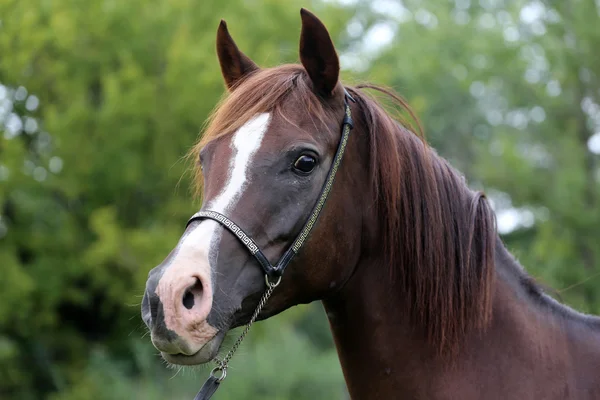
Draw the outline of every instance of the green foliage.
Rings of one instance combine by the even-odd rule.
[[[240,46],[263,66],[297,59],[300,3],[230,1],[226,2],[178,0],[160,2],[130,1],[64,1],[1,0],[0,7],[0,179],[0,249],[2,280],[0,295],[0,397],[10,399],[69,399],[135,397],[126,387],[135,383],[167,393],[164,388],[148,382],[169,380],[157,358],[151,359],[161,369],[150,369],[137,358],[139,351],[154,353],[151,348],[138,346],[144,333],[138,310],[148,270],[161,261],[178,239],[188,216],[194,212],[184,156],[224,90],[214,48],[219,18],[226,17]],[[333,372],[322,375],[322,387],[342,388],[342,378],[330,343],[325,354],[317,354],[301,331],[289,335],[295,341],[286,344],[286,351],[305,360],[311,355]],[[289,363],[288,370],[300,380],[311,376],[306,365],[295,367]],[[316,6],[325,15],[333,13],[333,6]],[[342,21],[333,24],[334,32],[342,28]],[[151,398],[148,390],[142,398]]]
[[[268,328],[263,335],[252,333],[252,344],[245,343],[233,360],[229,370],[231,378],[226,380],[219,391],[219,399],[288,399],[341,398],[344,392],[344,384],[339,372],[337,355],[332,347],[321,353],[301,332],[285,321],[282,315],[266,322]],[[165,374],[165,368],[148,341],[135,340],[130,343],[135,359],[135,364],[140,370],[136,375],[132,374],[130,362],[117,362],[102,348],[96,348],[90,353],[84,377],[64,390],[50,396],[49,400],[158,400],[162,399],[185,400],[193,398],[210,371],[207,365],[193,370],[169,370]],[[236,330],[227,337],[232,342],[240,330]]]
[[[213,46],[219,17],[226,18],[239,46],[262,66],[297,60],[300,6],[309,7],[324,19],[341,52],[346,81],[356,76],[393,87],[408,99],[422,119],[429,142],[467,176],[473,186],[484,188],[494,202],[506,243],[536,279],[557,290],[575,285],[560,296],[581,311],[600,313],[600,278],[585,280],[600,271],[600,160],[587,146],[595,132],[600,132],[600,103],[598,5],[594,0],[537,2],[492,0],[404,1],[314,2],[175,0],[157,2],[102,0],[75,1],[0,0],[0,371],[0,399],[189,399],[209,371],[167,371],[149,344],[138,312],[147,272],[171,250],[193,208],[184,156],[224,90]],[[256,325],[234,362],[219,398],[343,398],[345,392],[340,370],[320,305],[295,308],[271,320]],[[391,41],[380,48],[375,33],[390,33]],[[505,227],[509,215],[516,215],[520,224]]]

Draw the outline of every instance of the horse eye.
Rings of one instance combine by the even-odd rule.
[[[302,155],[295,161],[294,166],[295,169],[303,173],[309,173],[313,170],[316,165],[316,159],[313,157],[309,155]]]

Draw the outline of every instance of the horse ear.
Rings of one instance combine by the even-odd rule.
[[[322,22],[314,15],[302,7],[301,11],[302,27],[300,42],[300,59],[312,81],[315,92],[324,96],[331,96],[333,91],[337,84],[339,76],[339,60],[334,45],[326,28]]]
[[[227,88],[231,91],[233,87],[249,74],[260,68],[249,58],[239,50],[229,32],[225,21],[221,19],[217,34],[216,47],[221,69]]]

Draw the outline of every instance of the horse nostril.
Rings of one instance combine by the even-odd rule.
[[[182,300],[183,304],[186,309],[191,310],[194,306],[196,298],[200,301],[203,291],[202,282],[197,278],[194,285],[188,288],[185,292]]]
[[[190,309],[194,306],[194,295],[190,292],[186,290],[186,291],[183,298],[183,304],[185,307],[185,308],[189,310]]]

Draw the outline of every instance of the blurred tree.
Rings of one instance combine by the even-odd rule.
[[[0,0],[0,273],[0,399],[129,399],[190,398],[202,379],[184,371],[171,381],[143,332],[138,310],[147,271],[166,255],[180,235],[186,219],[193,211],[183,157],[223,90],[213,45],[218,18],[225,17],[239,46],[262,66],[297,60],[300,6],[310,7],[325,21],[339,47],[345,78],[357,77],[391,86],[408,99],[423,120],[429,142],[467,176],[473,187],[483,187],[494,201],[505,241],[532,274],[557,290],[591,279],[561,294],[566,301],[580,310],[600,313],[600,278],[592,279],[600,271],[600,171],[600,108],[598,3],[591,0],[574,1],[432,0],[313,1],[310,5],[296,1],[212,1],[172,0],[161,2],[95,0],[79,1]],[[293,309],[256,327],[232,364],[239,379],[230,379],[219,394],[225,398],[340,398],[345,390],[320,305]]]
[[[2,280],[0,295],[0,397],[4,399],[40,399],[53,392],[52,399],[116,398],[116,384],[107,386],[97,376],[112,382],[109,372],[99,373],[96,369],[114,367],[121,375],[136,376],[145,365],[136,359],[143,330],[138,308],[148,270],[166,256],[180,235],[187,217],[195,211],[190,196],[183,157],[195,140],[206,117],[224,91],[214,47],[218,19],[225,16],[240,47],[264,66],[297,59],[300,2],[259,1],[206,1],[176,0],[149,3],[144,1],[65,1],[1,0],[0,7],[0,253]],[[291,333],[282,328],[295,342],[286,343],[286,356],[307,362],[309,354],[316,354],[302,332]],[[321,380],[341,393],[342,377],[330,344],[321,360],[334,372],[321,375]],[[306,366],[289,363],[287,391],[315,375]],[[329,5],[314,5],[326,21],[329,15],[343,16],[344,11]],[[280,324],[291,326],[307,308],[280,318]],[[334,35],[342,29],[345,18],[328,21]],[[143,351],[155,354],[145,337]],[[252,383],[261,380],[259,370],[252,375]],[[269,391],[269,381],[264,381],[262,391]]]

